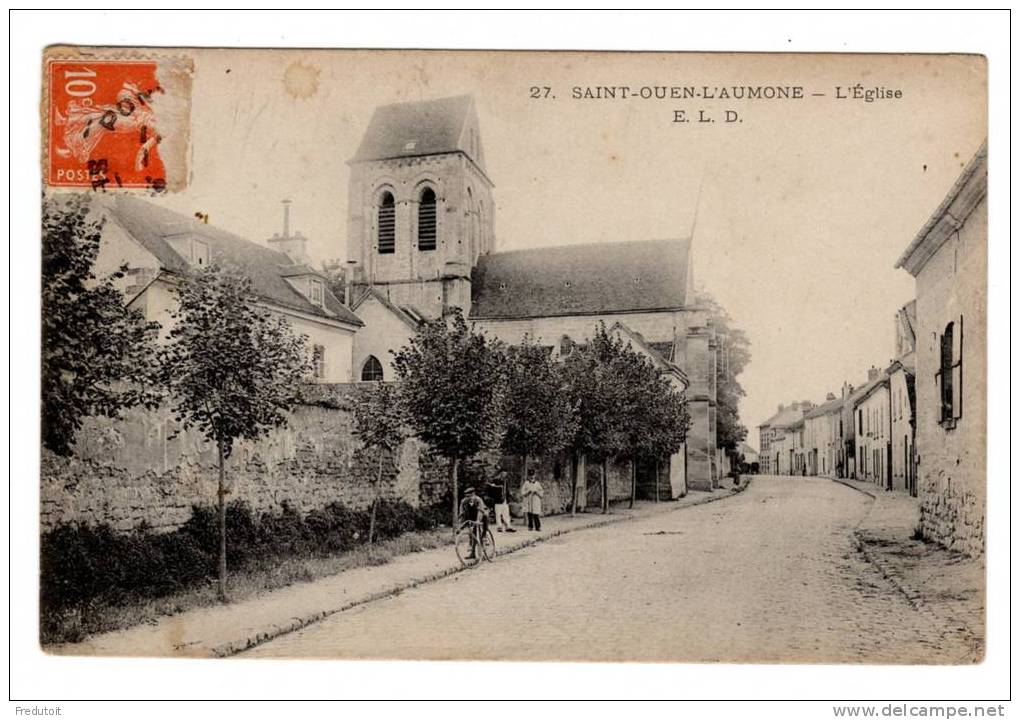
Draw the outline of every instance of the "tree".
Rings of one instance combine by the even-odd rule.
[[[247,278],[235,272],[212,266],[186,279],[179,292],[179,304],[172,316],[174,323],[162,361],[163,381],[171,393],[174,417],[184,427],[197,427],[218,449],[218,525],[219,533],[218,592],[221,600],[226,600],[226,530],[225,525],[227,489],[225,463],[238,439],[254,439],[287,422],[287,413],[299,399],[300,389],[311,370],[304,337],[294,335],[287,321],[260,306]]]
[[[398,463],[398,451],[404,440],[404,418],[396,390],[390,385],[386,385],[380,382],[375,384],[365,393],[357,398],[354,405],[355,434],[362,444],[361,452],[369,460],[374,459],[376,465],[375,494],[372,502],[368,535],[368,543],[373,544],[376,522],[377,506],[381,492],[384,464],[387,459],[396,467]]]
[[[734,326],[732,319],[724,308],[709,294],[702,292],[698,298],[698,305],[707,310],[710,319],[716,327],[717,335],[722,339],[720,355],[716,373],[717,389],[716,409],[717,425],[717,446],[724,449],[730,454],[734,453],[738,445],[746,439],[748,430],[740,421],[739,412],[739,401],[746,394],[737,377],[742,373],[750,359],[750,343],[744,331]]]
[[[91,198],[85,194],[44,200],[42,216],[42,352],[41,356],[42,438],[44,446],[60,455],[70,455],[83,419],[90,416],[117,417],[124,409],[139,405],[154,407],[160,399],[158,386],[152,382],[156,366],[156,323],[146,323],[141,313],[128,308],[114,282],[126,276],[126,266],[103,278],[97,277],[93,268],[99,253],[103,221],[90,218]]]
[[[690,418],[685,397],[673,388],[666,377],[658,375],[649,389],[647,403],[641,418],[641,435],[634,439],[633,452],[635,458],[655,462],[656,500],[658,500],[658,476],[660,463],[678,452],[684,444],[690,424]],[[636,476],[632,476],[632,488],[631,505],[632,507],[636,491]]]
[[[567,445],[575,455],[589,457],[600,463],[603,513],[608,513],[608,459],[620,454],[626,448],[626,387],[618,375],[624,350],[623,342],[610,336],[603,322],[587,346],[576,348],[567,358],[563,366],[567,395],[575,415],[574,432]]]
[[[507,380],[502,449],[507,454],[520,456],[522,460],[522,483],[527,474],[528,457],[548,454],[558,451],[564,447],[573,433],[575,420],[568,396],[565,391],[563,376],[545,348],[541,347],[526,337],[523,343],[508,350],[506,372]]]
[[[469,329],[460,311],[454,309],[446,312],[442,318],[424,323],[410,343],[394,354],[394,366],[400,381],[399,392],[409,423],[417,436],[437,454],[449,461],[453,508],[452,525],[455,533],[459,514],[457,479],[460,464],[483,448],[495,445],[494,439],[503,430],[502,409],[504,394],[504,358],[497,343]]]

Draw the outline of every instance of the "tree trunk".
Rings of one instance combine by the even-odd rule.
[[[383,465],[382,452],[380,451],[379,455],[375,493],[373,499],[370,516],[370,524],[368,534],[368,544],[373,544],[375,531],[377,508],[381,486]]]
[[[631,490],[629,508],[633,509],[636,499],[636,493],[637,483],[636,474],[637,476],[636,467],[636,462],[634,458],[630,459],[631,471]]]
[[[609,513],[609,471],[608,467],[609,461],[603,458],[602,465],[602,514],[605,515]]]
[[[452,501],[452,531],[455,536],[458,529],[459,509],[457,475],[458,472],[459,458],[453,458],[451,463],[450,474]]]
[[[571,460],[572,493],[571,506],[571,516],[575,516],[577,509],[578,477],[579,465],[579,461],[576,453],[571,453]]]
[[[226,583],[227,577],[226,534],[226,505],[225,498],[226,494],[225,479],[225,446],[221,440],[218,444],[218,489],[217,493],[218,499],[218,524],[219,542],[218,565],[218,598],[222,603],[227,601]]]
[[[655,467],[655,502],[660,502],[659,477],[659,462],[656,458]]]

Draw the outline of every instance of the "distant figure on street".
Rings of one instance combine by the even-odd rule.
[[[516,532],[511,523],[509,504],[511,497],[506,486],[505,473],[501,471],[496,482],[487,482],[486,489],[488,498],[494,509],[495,525],[498,532],[502,532],[505,528],[507,532]]]
[[[527,475],[527,479],[520,490],[524,504],[524,508],[527,515],[528,525],[529,530],[541,531],[541,525],[540,518],[542,510],[542,498],[544,490],[533,469],[529,469]]]

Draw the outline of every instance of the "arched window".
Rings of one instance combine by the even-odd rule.
[[[435,192],[430,188],[426,188],[421,192],[418,211],[418,249],[424,251],[436,250],[437,242],[437,204]]]
[[[395,203],[393,195],[389,192],[384,192],[380,198],[377,213],[377,238],[379,254],[393,254],[395,250]]]
[[[369,356],[363,365],[361,376],[361,381],[381,381],[384,379],[382,366],[379,360],[374,356]]]

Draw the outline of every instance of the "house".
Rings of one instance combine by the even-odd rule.
[[[776,417],[775,414],[758,426],[759,434],[759,469],[762,474],[771,474],[776,472],[771,455],[772,423]],[[778,412],[782,412],[783,407],[781,404]]]
[[[986,318],[987,290],[987,147],[985,143],[965,166],[957,181],[895,263],[915,277],[916,301],[915,399],[916,467],[921,532],[927,539],[971,555],[984,553],[984,522],[986,507],[986,381],[987,341]]]
[[[287,319],[295,333],[306,336],[313,367],[313,381],[327,383],[351,381],[351,360],[355,334],[364,323],[330,291],[322,274],[310,267],[303,235],[290,233],[286,210],[283,235],[276,234],[265,246],[133,196],[119,195],[97,196],[94,211],[104,222],[95,271],[101,276],[126,265],[129,270],[120,283],[129,307],[140,310],[146,320],[160,323],[164,340],[172,327],[177,288],[188,275],[214,263],[240,271],[251,280],[253,290],[265,308]]]
[[[889,377],[886,373],[872,366],[869,371],[868,382],[861,390],[854,394],[851,403],[856,419],[856,442],[857,478],[871,482],[884,488],[889,488],[891,452]]]
[[[788,475],[801,474],[803,454],[804,413],[813,406],[810,402],[792,402],[789,406],[779,405],[779,411],[768,422],[771,432],[769,442],[771,461],[771,473],[779,475]]]
[[[737,451],[742,460],[743,468],[751,472],[760,472],[760,456],[758,451],[745,442],[740,442],[737,447]]]
[[[388,356],[404,345],[415,321],[440,317],[446,309],[460,309],[476,329],[512,345],[526,338],[552,348],[553,357],[561,358],[586,341],[602,323],[671,375],[686,392],[692,422],[685,449],[671,460],[670,479],[674,498],[690,488],[709,490],[718,486],[721,471],[715,436],[716,359],[720,343],[709,317],[694,299],[690,237],[661,240],[623,239],[619,242],[499,252],[495,234],[494,184],[487,171],[475,104],[470,96],[385,105],[376,110],[350,163],[348,238],[354,308],[363,325],[354,336],[354,376],[366,379],[392,378]]]
[[[825,402],[811,409],[804,414],[805,430],[805,462],[808,475],[834,477],[840,459],[841,433],[840,427],[842,418],[843,400],[828,392]]]
[[[912,301],[898,311],[896,318],[896,357],[886,370],[889,380],[892,459],[891,470],[891,486],[893,490],[904,491],[916,497],[915,416],[915,393],[916,301]]]

